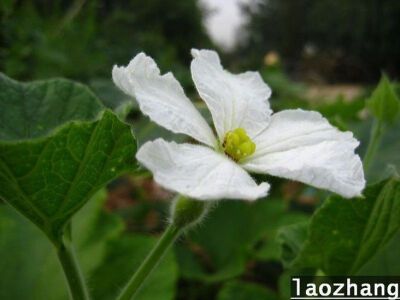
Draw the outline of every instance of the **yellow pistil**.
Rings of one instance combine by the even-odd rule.
[[[241,159],[247,157],[255,152],[256,146],[247,135],[245,129],[241,128],[237,128],[237,129],[227,132],[222,145],[224,149],[225,154],[237,162]]]

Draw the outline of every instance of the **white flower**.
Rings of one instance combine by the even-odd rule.
[[[166,188],[187,196],[202,200],[227,198],[253,200],[267,195],[270,185],[265,182],[258,185],[246,171],[269,174],[302,182],[337,193],[345,197],[359,196],[365,185],[362,163],[353,150],[360,144],[350,132],[342,132],[330,125],[328,121],[317,112],[299,110],[287,110],[272,114],[268,100],[272,91],[263,81],[258,72],[247,72],[239,74],[232,74],[222,68],[218,54],[209,50],[192,50],[193,60],[191,64],[191,73],[199,94],[206,103],[211,112],[217,136],[186,96],[181,86],[171,73],[160,75],[160,71],[153,59],[141,53],[134,57],[127,67],[114,66],[112,73],[115,84],[126,93],[136,98],[143,113],[149,116],[151,120],[175,133],[185,134],[204,144],[179,144],[161,139],[145,143],[138,151],[136,157],[146,167],[153,172],[155,181]]]

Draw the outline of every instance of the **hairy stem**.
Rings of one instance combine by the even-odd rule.
[[[167,228],[155,246],[133,276],[129,281],[118,298],[118,300],[128,300],[132,298],[137,292],[141,286],[147,278],[151,272],[157,265],[163,256],[179,235],[181,231],[177,226],[172,223]]]
[[[120,300],[128,300],[135,296],[139,289],[148,277],[151,272],[157,265],[171,245],[172,245],[181,232],[200,222],[208,211],[210,206],[210,204],[204,201],[199,201],[180,195],[178,195],[171,204],[171,223],[167,228],[155,246],[143,262],[129,281],[117,299]]]

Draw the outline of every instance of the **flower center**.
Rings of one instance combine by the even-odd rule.
[[[236,162],[243,158],[247,157],[255,152],[256,146],[247,135],[245,129],[241,128],[237,128],[237,129],[227,132],[224,139],[222,146],[226,155],[228,156]]]

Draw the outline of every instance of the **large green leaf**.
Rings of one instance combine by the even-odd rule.
[[[288,227],[282,230],[280,235],[283,242],[283,258],[286,265],[292,267],[312,267],[320,269],[329,275],[340,275],[357,274],[361,268],[379,253],[393,238],[398,233],[400,226],[400,182],[398,176],[394,176],[378,184],[368,187],[364,193],[366,198],[345,199],[339,196],[331,196],[315,214],[312,218],[307,233],[304,229],[304,224]]]
[[[13,142],[45,136],[59,126],[73,120],[88,121],[95,119],[103,108],[101,104],[90,90],[83,85],[69,80],[61,79],[23,83],[13,80],[0,73],[0,141],[6,141]]]
[[[2,123],[0,129],[0,196],[44,231],[54,244],[60,243],[64,227],[73,214],[81,208],[93,194],[108,182],[122,173],[130,172],[136,168],[134,154],[136,150],[136,143],[129,126],[121,121],[111,112],[107,110],[99,113],[101,106],[93,95],[84,86],[64,80],[56,80],[21,84],[1,75],[0,80],[1,94],[0,99]]]
[[[178,243],[176,247],[177,257],[182,275],[186,278],[212,282],[224,280],[239,275],[245,271],[247,260],[254,257],[264,260],[277,258],[277,242],[275,238],[276,232],[280,225],[302,221],[306,218],[303,214],[289,211],[285,206],[284,202],[267,198],[251,203],[239,201],[223,201],[209,214],[200,227],[192,229],[185,242]],[[255,248],[256,244],[262,246]]]

